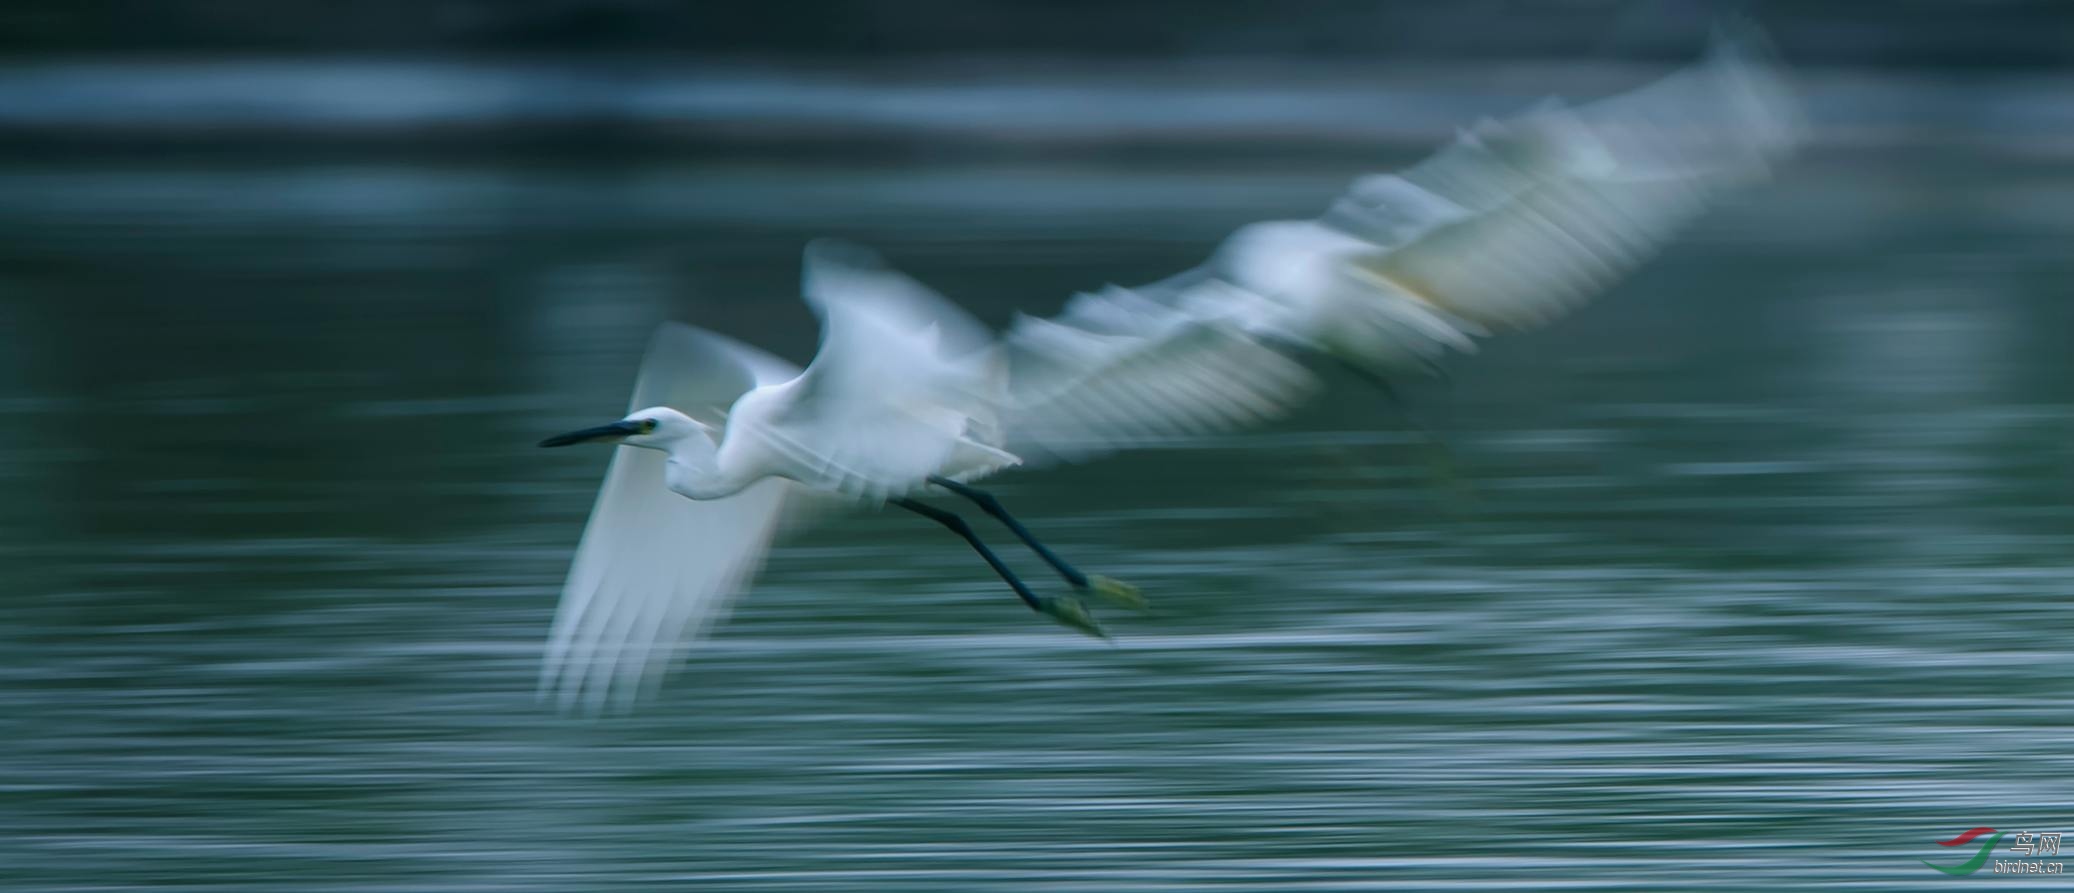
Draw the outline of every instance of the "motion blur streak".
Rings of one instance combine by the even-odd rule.
[[[1407,400],[1456,453],[1458,482],[1435,486],[1398,418],[1366,401],[1324,401],[1283,429],[1154,449],[999,483],[997,491],[1062,554],[1144,586],[1160,612],[1113,622],[1113,648],[1039,625],[919,520],[819,528],[785,544],[684,684],[632,718],[575,724],[541,712],[532,699],[542,634],[603,462],[543,463],[534,441],[624,404],[639,346],[658,318],[685,317],[803,360],[815,328],[796,296],[799,245],[824,234],[864,241],[996,325],[1105,282],[1146,282],[1196,263],[1238,223],[1317,212],[1359,172],[1416,160],[1456,122],[1526,108],[1540,89],[1588,97],[1644,83],[1698,47],[1703,22],[1642,62],[1553,67],[1547,87],[1505,89],[1507,63],[1405,65],[1374,77],[1379,103],[1431,124],[1405,141],[1215,138],[1050,155],[957,142],[888,142],[885,154],[734,152],[719,132],[672,152],[570,153],[532,143],[171,151],[160,142],[31,155],[11,140],[0,183],[0,890],[539,893],[647,888],[776,891],[1732,889],[1955,883],[1925,867],[1962,828],[2070,830],[2074,495],[2074,305],[2074,170],[2062,69],[1840,68],[1821,53],[1825,31],[1766,21],[1809,87],[1814,148],[1767,186],[1734,199],[1562,326],[1500,340]],[[2018,4],[1949,4],[1987,21]],[[1911,28],[1859,13],[1850,31]]]

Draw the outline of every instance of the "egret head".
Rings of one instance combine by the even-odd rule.
[[[672,444],[694,437],[711,442],[711,433],[707,427],[678,411],[667,407],[653,407],[636,411],[619,421],[605,425],[573,431],[545,439],[538,444],[543,447],[556,447],[588,442],[601,442],[663,450],[669,450]]]

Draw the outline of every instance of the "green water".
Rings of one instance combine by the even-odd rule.
[[[0,174],[0,889],[23,890],[567,891],[629,889],[992,891],[1765,888],[1953,882],[1921,865],[1969,856],[1933,844],[1968,828],[2074,832],[2073,615],[2073,168],[2035,160],[1833,153],[1732,204],[1581,316],[1451,363],[1452,380],[1411,386],[1408,411],[1453,450],[1452,477],[1438,478],[1404,417],[1350,380],[1288,427],[997,479],[1000,496],[1077,563],[1142,585],[1157,612],[1110,618],[1112,647],[1033,618],[954,538],[904,514],[840,515],[785,542],[755,590],[656,702],[630,718],[570,721],[535,708],[532,681],[554,600],[605,455],[532,448],[539,437],[616,414],[648,327],[666,315],[708,324],[803,359],[815,334],[793,291],[802,240],[831,233],[870,242],[995,323],[1107,281],[1138,282],[1186,266],[1238,222],[1318,208],[1355,166],[1261,162],[1184,166],[645,164],[640,165],[19,163]]]

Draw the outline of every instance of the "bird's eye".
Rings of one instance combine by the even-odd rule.
[[[658,424],[657,420],[653,419],[646,419],[641,422],[641,429],[643,433],[651,433],[657,428]]]

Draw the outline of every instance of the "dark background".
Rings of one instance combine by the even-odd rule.
[[[1317,213],[1354,176],[1414,162],[1477,117],[1629,90],[1698,58],[1720,6],[1686,3],[378,3],[11,3],[0,11],[0,888],[56,893],[174,889],[247,893],[568,893],[628,889],[1104,893],[1127,891],[1911,888],[1968,856],[1934,844],[1968,828],[2067,833],[2074,794],[2074,293],[2074,6],[2049,3],[1760,3],[1740,6],[1775,37],[1808,106],[1810,145],[1568,320],[1447,360],[1448,378],[1404,382],[1405,409],[1329,373],[1321,396],[1282,424],[988,481],[1062,555],[1145,589],[1153,614],[1104,613],[1112,646],[1035,619],[943,530],[893,513],[840,512],[781,541],[755,588],[652,705],[594,723],[555,716],[532,697],[548,622],[607,455],[533,447],[542,436],[616,417],[653,324],[681,318],[805,361],[818,332],[797,294],[801,245],[831,234],[861,241],[995,325],[1109,282],[1144,283],[1195,264],[1239,224]]]
[[[1008,0],[803,0],[774,4],[674,2],[667,0],[369,0],[349,3],[270,3],[263,0],[186,0],[166,2],[12,2],[0,17],[0,48],[11,52],[276,53],[375,53],[601,51],[734,56],[837,56],[1020,55],[1157,59],[1184,55],[1390,58],[1420,60],[1479,58],[1626,58],[1668,62],[1688,54],[1692,21],[1738,12],[1764,22],[1790,56],[1805,63],[1882,67],[2036,68],[2070,64],[2074,51],[2065,5],[2047,0],[1932,0],[1715,3],[1698,0],[1463,0],[1459,2],[1390,2],[1386,0],[1208,4],[1178,0],[1050,3]]]

